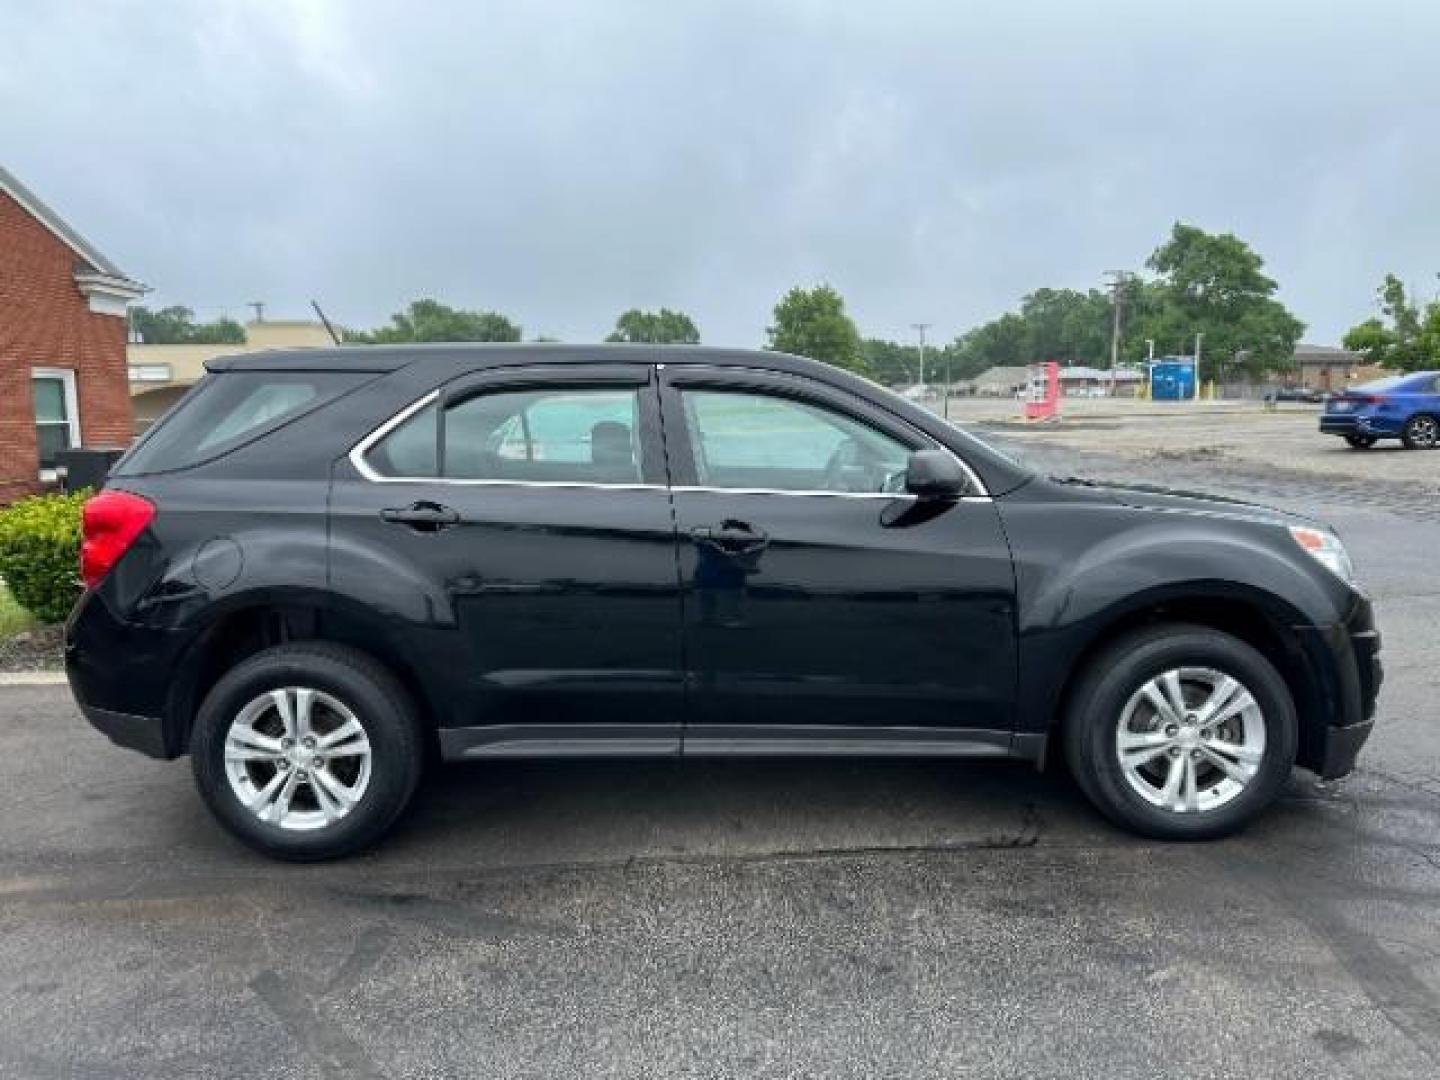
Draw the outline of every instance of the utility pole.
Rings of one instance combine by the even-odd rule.
[[[1195,336],[1195,352],[1194,359],[1196,388],[1195,389],[1195,398],[1198,400],[1200,393],[1201,353],[1204,334],[1198,331]]]
[[[948,420],[948,400],[951,387],[951,350],[947,349],[944,354],[945,358],[944,375],[944,384],[942,392],[942,415],[944,419]]]
[[[265,303],[262,301],[249,301],[246,306],[252,307],[254,314],[254,322],[259,323],[263,322]]]
[[[1113,313],[1110,370],[1111,393],[1114,393],[1116,374],[1118,363],[1123,303],[1124,305],[1124,286],[1130,275],[1127,271],[1118,270],[1110,272],[1113,279],[1110,286],[1113,298]]]
[[[919,374],[918,385],[923,391],[925,384],[924,364],[925,356],[925,332],[933,324],[927,323],[914,323],[910,325],[918,332],[919,340]]]

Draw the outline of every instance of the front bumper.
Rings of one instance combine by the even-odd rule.
[[[1346,776],[1353,770],[1360,751],[1368,740],[1373,730],[1373,720],[1368,720],[1363,723],[1341,727],[1326,727],[1323,738],[1321,757],[1315,772],[1321,779],[1332,780]]]
[[[1340,778],[1352,771],[1359,753],[1372,733],[1378,697],[1385,673],[1380,659],[1381,635],[1375,627],[1370,601],[1361,599],[1347,622],[1329,627],[1308,627],[1312,648],[1311,654],[1321,660],[1323,676],[1317,683],[1323,700],[1317,703],[1325,722],[1311,727],[1302,736],[1301,764],[1326,780]]]

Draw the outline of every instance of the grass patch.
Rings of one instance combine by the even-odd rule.
[[[37,624],[36,619],[18,604],[2,580],[0,583],[0,638],[10,637],[20,632],[34,628]]]

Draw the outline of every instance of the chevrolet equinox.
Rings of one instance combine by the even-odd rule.
[[[1235,831],[1272,801],[1296,764],[1329,779],[1347,774],[1370,731],[1380,676],[1379,637],[1341,541],[1323,525],[1264,507],[1192,494],[1043,477],[909,401],[828,365],[782,354],[666,346],[445,345],[255,353],[212,361],[206,378],[124,455],[83,513],[82,596],[66,626],[67,677],[86,718],[116,743],[167,760],[189,753],[200,794],[225,828],[270,856],[303,861],[338,856],[375,842],[405,810],[431,752],[446,760],[561,756],[928,755],[1065,761],[1089,800],[1116,824],[1155,838],[1212,838]]]

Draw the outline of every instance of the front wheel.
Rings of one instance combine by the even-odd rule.
[[[1372,448],[1378,440],[1376,436],[1360,435],[1346,435],[1345,440],[1352,449],[1365,450]]]
[[[370,845],[388,830],[410,800],[422,769],[423,749],[412,703],[390,671],[356,650],[313,641],[277,646],[250,657],[225,674],[207,695],[196,718],[191,741],[192,766],[200,793],[221,824],[246,844],[272,857],[295,861],[311,861],[339,857]]]
[[[1406,449],[1433,449],[1440,445],[1440,422],[1435,417],[1423,414],[1414,416],[1407,421],[1402,430],[1401,439]]]
[[[1137,833],[1163,839],[1209,839],[1231,834],[1248,823],[1278,795],[1295,762],[1298,720],[1285,680],[1257,650],[1228,634],[1198,626],[1170,625],[1147,628],[1122,638],[1093,658],[1071,697],[1064,730],[1066,757],[1076,780],[1092,802],[1112,821]]]

